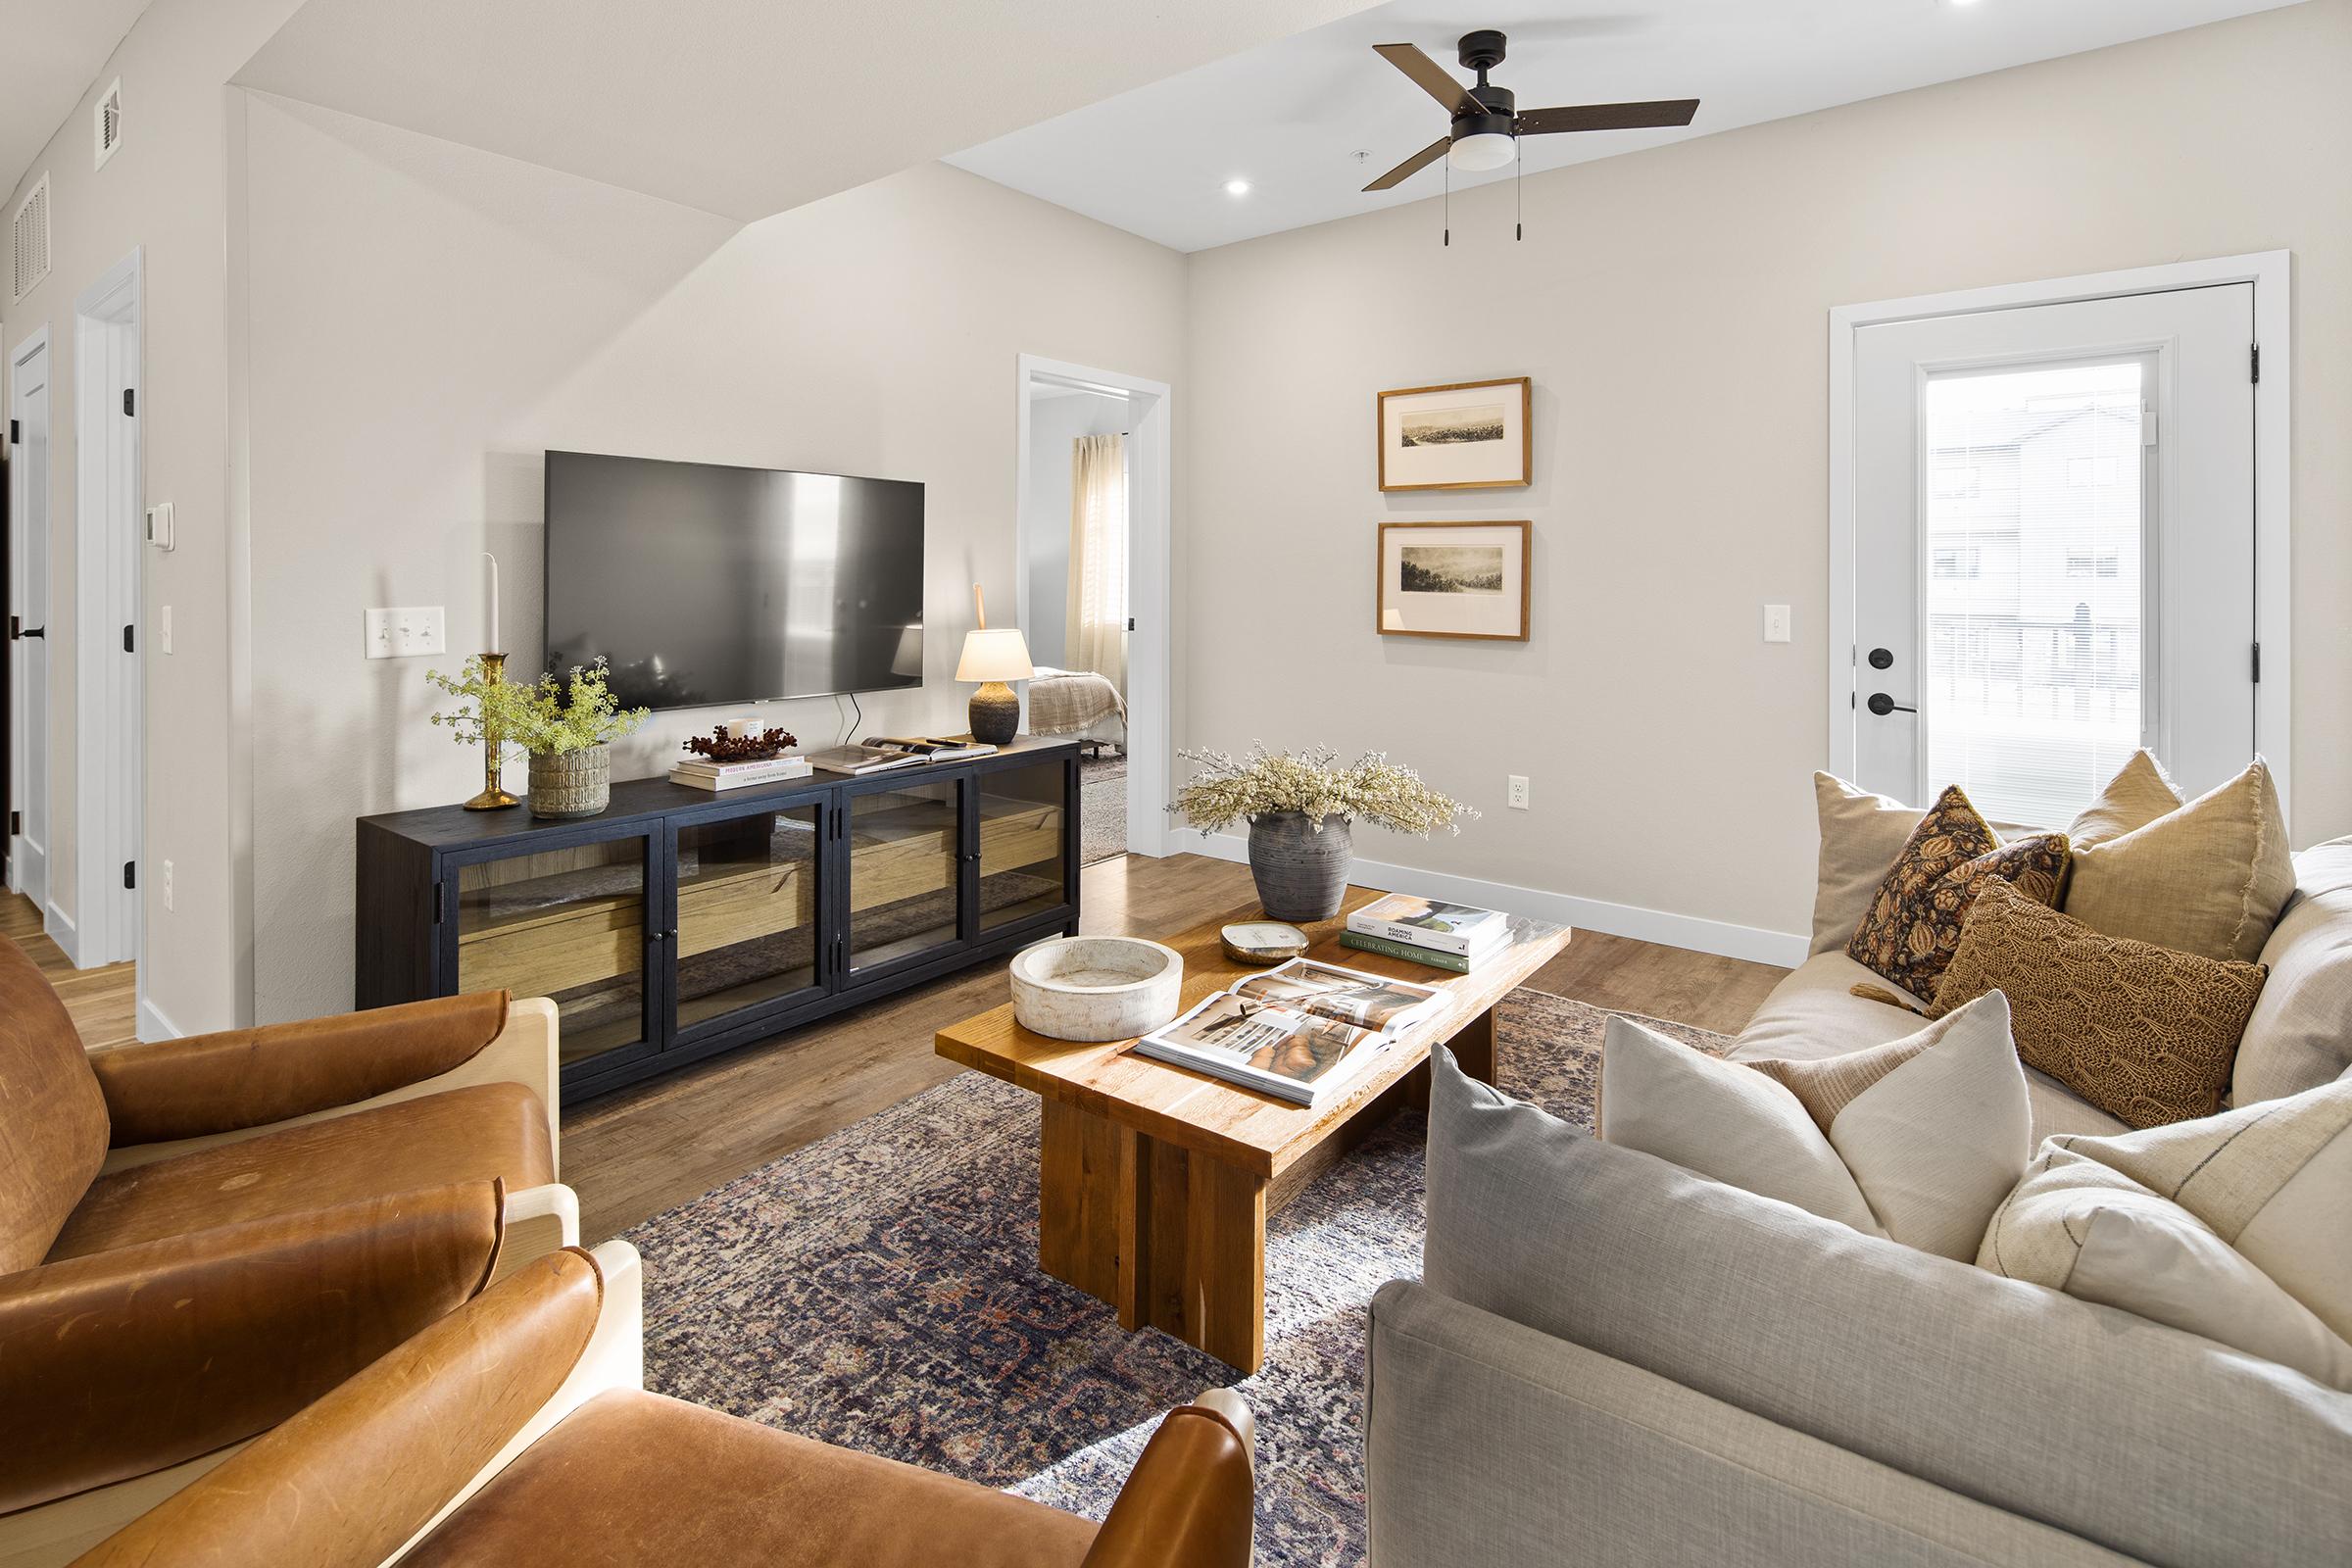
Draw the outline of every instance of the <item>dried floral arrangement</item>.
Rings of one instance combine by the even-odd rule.
[[[1411,767],[1391,761],[1385,753],[1371,751],[1344,768],[1330,747],[1294,753],[1271,752],[1259,742],[1241,760],[1226,752],[1180,750],[1178,755],[1197,765],[1195,775],[1168,808],[1207,834],[1242,820],[1281,812],[1302,812],[1320,832],[1325,816],[1336,815],[1424,837],[1442,826],[1458,834],[1460,820],[1477,817],[1478,811],[1430,787]]]
[[[426,677],[429,684],[473,706],[454,712],[434,712],[431,722],[453,728],[459,744],[479,744],[487,734],[537,757],[588,750],[633,731],[651,716],[648,709],[621,710],[610,691],[605,661],[573,668],[565,681],[550,670],[531,683],[517,684],[492,678],[479,656],[468,657],[457,677],[432,669]]]
[[[689,737],[683,744],[685,750],[719,763],[770,760],[798,743],[795,734],[780,728],[769,728],[755,734],[731,735],[725,725],[714,726],[710,735]]]

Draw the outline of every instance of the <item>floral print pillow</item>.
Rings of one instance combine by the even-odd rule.
[[[2069,841],[2064,833],[2033,834],[2004,845],[1957,785],[1947,787],[1916,827],[1881,884],[1847,947],[1848,956],[1926,1003],[1934,1003],[1938,983],[1957,947],[1968,908],[1986,880],[2001,879],[2039,904],[2056,906],[2069,859]]]

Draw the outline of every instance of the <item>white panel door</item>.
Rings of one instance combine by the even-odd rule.
[[[2062,827],[2137,746],[2151,747],[2192,795],[2239,770],[2255,749],[2253,287],[2225,285],[1867,325],[1854,335],[1854,680],[1850,708],[1857,783],[1921,805],[1954,782],[1993,820]]]
[[[46,630],[49,608],[50,551],[50,357],[45,331],[19,347],[11,365],[10,418],[15,421],[17,441],[11,455],[11,514],[10,564],[12,633],[11,687],[13,779],[10,795],[21,817],[10,848],[13,886],[41,907],[47,903],[49,788],[48,748],[49,657]]]

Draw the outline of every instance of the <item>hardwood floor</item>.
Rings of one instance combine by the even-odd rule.
[[[933,1053],[933,1034],[941,1027],[1004,1000],[1003,967],[986,965],[894,997],[881,1004],[566,1109],[562,1121],[564,1177],[580,1195],[583,1236],[601,1241],[959,1072]],[[1783,969],[1579,930],[1564,954],[1531,977],[1531,987],[1605,1007],[1635,1011],[1728,1033],[1740,1029]],[[1084,869],[1083,927],[1087,932],[1151,934],[1189,926],[1224,911],[1251,912],[1254,902],[1247,867],[1188,854],[1157,860],[1121,857]],[[75,972],[42,929],[34,906],[17,895],[0,896],[0,931],[26,948],[57,986],[88,1047],[115,1045],[134,1039],[132,965]]]

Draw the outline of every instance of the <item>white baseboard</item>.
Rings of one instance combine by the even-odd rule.
[[[136,1005],[136,1038],[142,1042],[182,1038],[183,1032],[174,1024],[148,999],[140,998]]]
[[[77,927],[74,919],[65,913],[51,901],[43,901],[43,930],[58,946],[72,966],[77,969],[81,967]]]
[[[1349,881],[1384,891],[1407,892],[1532,916],[1574,927],[1744,960],[1793,968],[1804,961],[1810,942],[1806,934],[1778,932],[1670,912],[1357,858],[1350,863]],[[1237,834],[1200,835],[1186,832],[1174,848],[1242,863],[1248,862],[1247,839]]]

